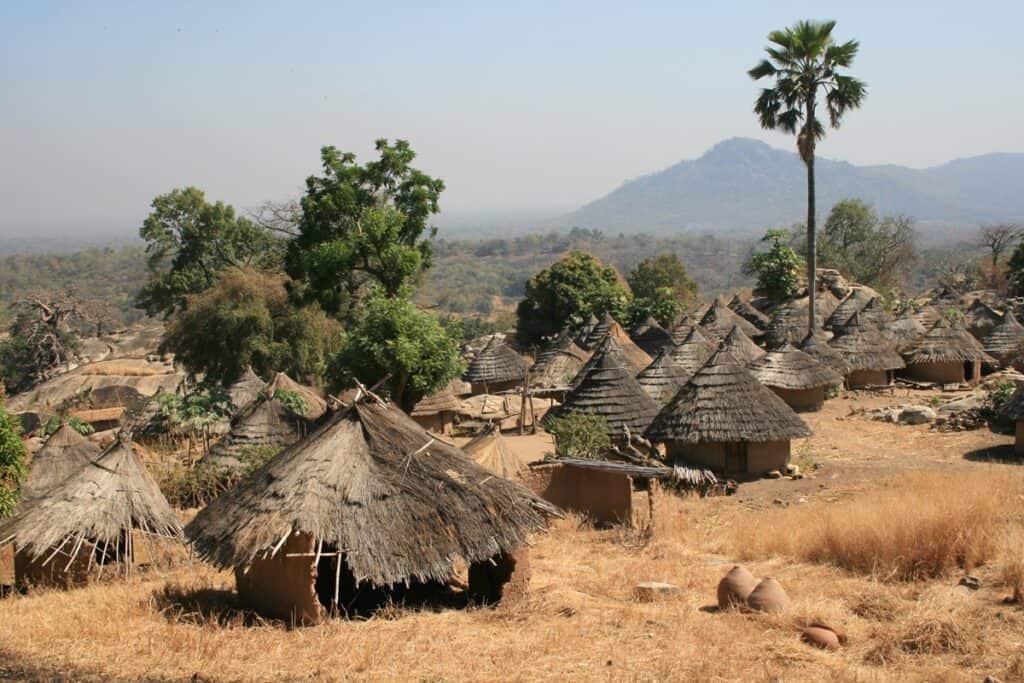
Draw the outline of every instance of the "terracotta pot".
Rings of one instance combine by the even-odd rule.
[[[778,581],[770,577],[766,577],[757,585],[747,598],[747,606],[753,610],[768,613],[783,613],[789,608],[790,599]]]
[[[720,581],[717,588],[717,601],[720,609],[726,609],[745,606],[748,597],[757,585],[757,580],[746,568],[736,564]]]

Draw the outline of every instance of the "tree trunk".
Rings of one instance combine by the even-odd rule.
[[[808,334],[813,335],[815,331],[816,301],[816,239],[815,216],[815,187],[814,164],[814,153],[813,148],[806,162],[807,174],[808,200],[807,227],[807,269],[809,304],[808,327]]]

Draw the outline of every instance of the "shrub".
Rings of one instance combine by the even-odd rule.
[[[179,462],[174,463],[159,473],[157,479],[159,487],[170,504],[178,508],[194,508],[203,507],[228,488],[228,483],[232,478],[224,469],[205,462],[201,461],[191,467]]]
[[[40,436],[49,437],[59,429],[61,425],[65,423],[75,431],[84,437],[94,433],[95,429],[92,425],[74,417],[69,418],[66,421],[59,417],[53,416],[46,421],[42,427]]]
[[[603,454],[611,445],[606,421],[602,416],[587,412],[573,410],[560,417],[550,417],[544,428],[555,437],[556,457],[567,458],[601,459]]]
[[[985,419],[995,421],[999,420],[1003,408],[1007,402],[1015,392],[1016,387],[1013,382],[1004,380],[996,383],[988,388],[986,397],[982,407],[982,414]]]
[[[25,459],[26,455],[24,444],[21,439],[21,432],[19,422],[5,410],[0,403],[0,518],[10,515],[20,498],[20,487],[26,473]]]

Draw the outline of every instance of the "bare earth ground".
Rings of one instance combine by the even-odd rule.
[[[907,471],[989,472],[998,477],[1020,475],[1017,464],[980,461],[986,453],[1005,457],[1013,438],[984,430],[950,434],[843,417],[853,408],[908,402],[904,397],[853,395],[830,402],[823,412],[806,416],[816,435],[794,446],[794,459],[820,464],[812,478],[745,483],[735,497],[704,500],[666,498],[658,508],[653,539],[623,530],[598,531],[571,516],[534,543],[532,595],[524,602],[495,609],[392,610],[367,621],[337,622],[295,630],[235,610],[231,576],[188,561],[171,571],[71,592],[42,592],[0,600],[0,679],[135,680],[285,680],[529,680],[980,681],[989,674],[1003,681],[1024,680],[1024,608],[1002,603],[1009,593],[1000,581],[997,561],[975,569],[983,588],[973,592],[955,587],[959,574],[913,583],[883,582],[828,566],[769,556],[744,563],[758,576],[776,576],[795,601],[785,617],[716,611],[714,586],[739,554],[746,524],[783,509],[815,509],[889,486]],[[848,636],[847,645],[837,652],[819,651],[799,642],[799,626],[822,619]],[[631,597],[636,582],[669,581],[683,589],[680,599],[642,604]],[[509,439],[543,455],[544,436]],[[1023,499],[1019,495],[1006,506],[1019,511]]]

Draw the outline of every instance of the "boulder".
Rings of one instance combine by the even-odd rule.
[[[634,598],[640,602],[653,602],[676,598],[682,593],[678,586],[672,584],[660,582],[641,582],[634,587]]]
[[[983,392],[972,392],[963,396],[946,402],[938,406],[937,411],[938,415],[948,416],[960,413],[979,409],[983,407],[986,397]]]
[[[899,418],[899,423],[902,424],[912,425],[929,424],[936,419],[936,412],[930,407],[923,405],[914,405],[905,407],[900,411]]]
[[[757,585],[757,580],[746,568],[736,564],[720,581],[717,588],[717,601],[720,609],[726,609],[745,606],[748,597]]]
[[[822,624],[814,624],[803,629],[801,633],[801,640],[808,644],[822,649],[833,650],[839,649],[840,645],[840,641],[839,637],[834,630]]]
[[[790,605],[790,599],[778,581],[770,577],[766,577],[757,585],[747,598],[747,606],[754,611],[769,613],[783,613],[787,611]]]

